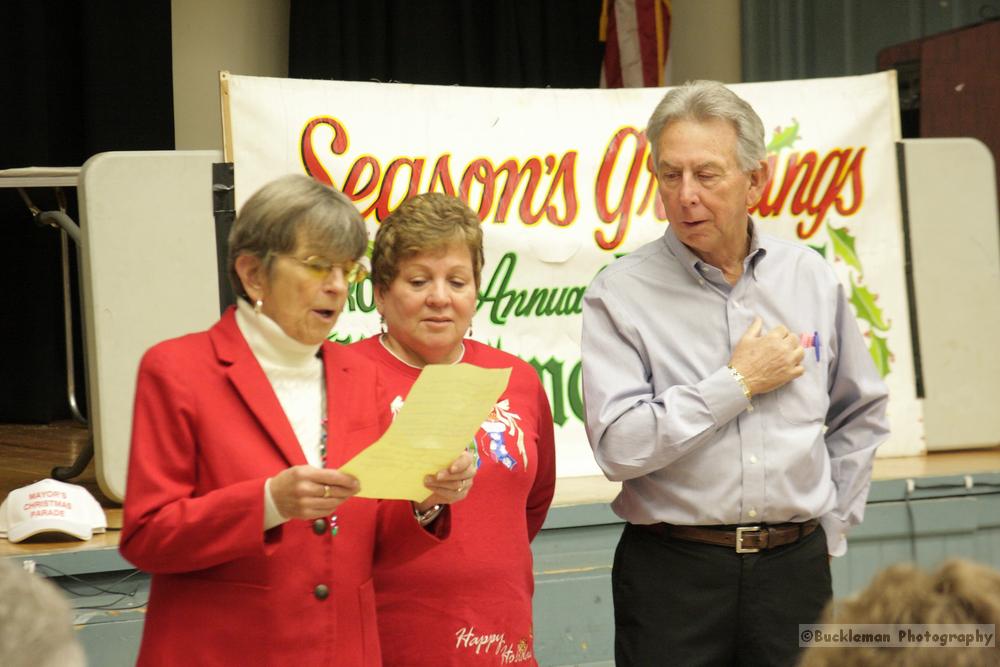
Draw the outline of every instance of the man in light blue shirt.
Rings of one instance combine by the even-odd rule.
[[[612,509],[628,522],[616,552],[613,574],[617,665],[696,664],[792,665],[798,654],[798,624],[815,622],[831,594],[828,556],[845,553],[847,528],[862,521],[875,449],[887,436],[887,390],[875,368],[838,279],[823,257],[807,247],[760,234],[746,212],[759,198],[769,176],[762,121],[749,105],[718,82],[694,82],[670,91],[653,112],[646,132],[670,225],[663,237],[614,262],[597,276],[584,298],[582,354],[587,431],[597,462],[609,479],[624,482]]]

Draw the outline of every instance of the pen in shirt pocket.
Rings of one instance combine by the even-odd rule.
[[[819,332],[815,331],[811,333],[804,333],[800,334],[800,340],[802,347],[807,349],[812,348],[814,352],[815,360],[819,363],[821,355],[821,344]]]

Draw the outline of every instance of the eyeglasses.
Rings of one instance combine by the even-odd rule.
[[[307,269],[312,276],[319,280],[325,280],[334,269],[340,269],[344,278],[347,283],[361,283],[368,275],[368,269],[362,263],[352,260],[348,260],[341,263],[332,262],[326,258],[315,255],[302,259],[290,254],[278,254],[281,256],[293,259]]]

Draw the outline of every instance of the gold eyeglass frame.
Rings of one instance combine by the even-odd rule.
[[[312,276],[320,280],[326,280],[335,268],[341,268],[346,283],[362,283],[369,273],[368,268],[359,261],[349,260],[340,263],[332,262],[323,256],[313,255],[303,259],[291,254],[275,253],[276,256],[286,257],[294,260],[307,269]]]

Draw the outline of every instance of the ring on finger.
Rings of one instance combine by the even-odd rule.
[[[330,486],[328,485],[323,485],[323,495],[322,497],[327,500],[330,496]]]
[[[459,494],[465,491],[467,487],[467,480],[462,480],[457,490]]]

